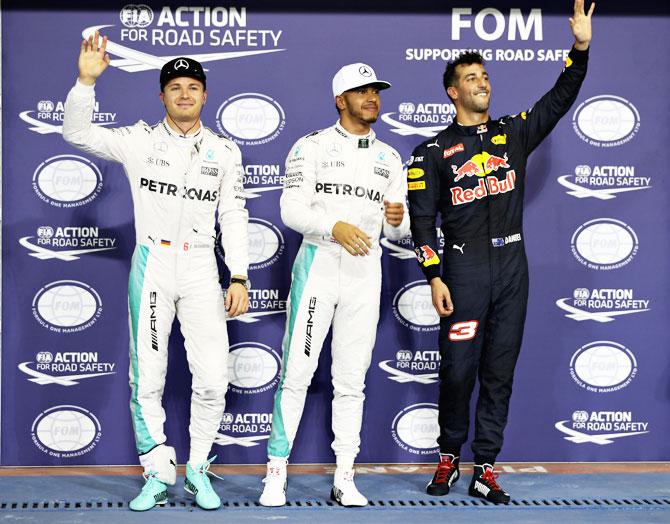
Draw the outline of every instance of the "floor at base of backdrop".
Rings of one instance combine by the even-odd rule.
[[[170,490],[169,504],[141,514],[128,510],[128,501],[140,490],[143,480],[137,467],[0,468],[0,509],[2,522],[105,523],[123,524],[157,518],[161,523],[226,521],[232,523],[285,522],[334,523],[402,523],[449,519],[453,522],[552,522],[562,520],[573,522],[670,522],[670,463],[599,463],[501,464],[496,465],[501,474],[499,482],[513,496],[509,506],[496,506],[467,495],[471,464],[464,464],[461,469],[462,477],[446,497],[431,497],[425,493],[425,485],[432,475],[433,465],[358,465],[356,478],[359,488],[370,500],[369,506],[362,508],[341,508],[329,500],[333,466],[289,466],[288,504],[281,508],[263,508],[257,503],[265,467],[213,465],[212,470],[225,480],[211,479],[223,502],[221,509],[211,512],[200,510],[183,490],[183,475]]]

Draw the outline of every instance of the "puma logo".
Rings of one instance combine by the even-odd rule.
[[[430,143],[425,146],[427,147],[439,147],[438,141],[436,137],[436,139],[434,143]]]
[[[462,255],[464,254],[463,249],[465,245],[465,243],[464,243],[460,246],[453,244],[452,249],[459,250]]]

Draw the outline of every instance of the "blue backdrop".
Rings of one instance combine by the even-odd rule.
[[[246,168],[253,282],[250,313],[229,323],[231,387],[214,452],[223,463],[263,463],[280,360],[290,268],[301,238],[281,223],[278,206],[285,156],[297,138],[336,121],[330,85],[333,74],[344,64],[363,60],[394,85],[382,94],[382,112],[374,131],[407,158],[414,146],[450,123],[455,113],[440,84],[445,62],[467,48],[483,52],[493,87],[492,116],[526,111],[554,83],[573,40],[567,21],[572,5],[545,11],[539,3],[500,1],[491,4],[467,3],[440,11],[323,12],[303,11],[269,12],[250,7],[189,7],[120,3],[98,11],[6,8],[2,14],[3,148],[1,465],[136,464],[128,404],[127,276],[134,238],[130,190],[121,166],[82,154],[62,141],[63,102],[77,75],[76,59],[81,38],[98,28],[109,37],[112,64],[98,82],[95,124],[111,127],[162,119],[157,70],[168,58],[186,54],[203,60],[207,69],[209,98],[202,117],[205,125],[240,143]],[[622,2],[596,9],[589,73],[576,104],[530,159],[526,190],[525,236],[531,271],[529,310],[501,461],[592,461],[667,460],[670,453],[668,309],[668,133],[663,117],[669,114],[667,52],[670,47],[670,17],[665,6],[637,17],[620,16]],[[408,240],[383,243],[383,298],[377,342],[369,374],[360,462],[432,462],[437,432],[437,319]],[[292,462],[331,462],[330,400],[332,396],[327,339],[294,448]],[[190,382],[180,333],[174,328],[164,402],[168,414],[167,433],[183,463],[187,455]]]

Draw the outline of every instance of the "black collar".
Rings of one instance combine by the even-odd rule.
[[[493,120],[489,119],[486,123],[477,125],[466,126],[458,124],[456,120],[451,124],[452,131],[453,131],[461,135],[467,136],[478,135],[486,133],[491,130],[496,126],[497,122]]]

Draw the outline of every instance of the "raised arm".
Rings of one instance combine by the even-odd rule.
[[[97,32],[86,40],[82,41],[78,62],[79,74],[76,85],[70,90],[66,101],[63,125],[63,136],[66,142],[84,151],[106,159],[121,162],[126,161],[129,153],[129,146],[132,141],[133,126],[109,130],[91,123],[95,102],[94,86],[97,79],[108,66],[110,59],[106,52],[107,37],[103,37],[101,42]]]
[[[588,51],[592,35],[591,26],[591,18],[596,5],[592,3],[588,13],[584,13],[584,0],[575,0],[573,17],[570,18],[570,23],[575,40],[573,47],[570,52],[564,68],[553,87],[526,112],[512,118],[511,124],[518,130],[524,145],[526,154],[530,154],[553,129],[558,122],[567,112],[576,100],[587,71]]]

